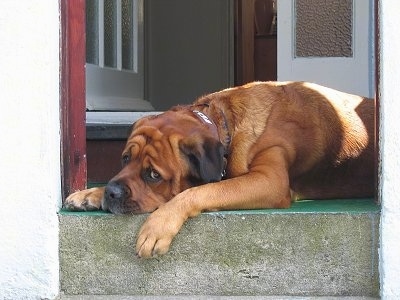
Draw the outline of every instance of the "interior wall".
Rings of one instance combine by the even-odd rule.
[[[145,98],[150,101],[156,110],[165,110],[176,104],[192,103],[199,96],[231,86],[233,82],[233,0],[228,0],[145,0],[145,17],[146,73]]]

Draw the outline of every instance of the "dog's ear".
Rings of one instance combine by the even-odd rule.
[[[180,149],[190,164],[191,175],[196,178],[202,183],[207,183],[220,181],[222,178],[225,165],[224,160],[224,148],[221,142],[213,138],[207,137],[201,137],[195,136],[186,138],[180,141],[179,145]]]

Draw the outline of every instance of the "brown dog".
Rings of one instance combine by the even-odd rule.
[[[149,257],[167,252],[173,238],[187,219],[206,211],[265,208],[288,208],[294,199],[315,199],[369,197],[374,195],[374,100],[344,93],[314,84],[302,82],[256,82],[244,86],[228,89],[202,97],[190,106],[176,107],[157,116],[145,117],[135,123],[122,155],[123,169],[103,188],[95,188],[74,193],[66,199],[66,208],[82,210],[102,209],[117,213],[139,213],[152,212],[140,230],[137,241],[136,250],[139,257]]]

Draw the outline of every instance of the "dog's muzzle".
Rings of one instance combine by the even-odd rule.
[[[103,201],[102,206],[103,210],[107,210],[115,214],[121,214],[125,213],[134,212],[132,205],[129,201],[131,197],[131,192],[128,186],[122,182],[116,181],[110,181],[105,188],[105,192]]]

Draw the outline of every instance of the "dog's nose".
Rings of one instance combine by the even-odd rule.
[[[102,209],[111,213],[118,214],[137,213],[141,212],[138,202],[132,199],[132,193],[130,187],[121,181],[117,180],[109,182],[106,186],[104,196],[102,203]]]
[[[130,190],[125,184],[118,181],[110,181],[107,185],[105,189],[105,201],[107,202],[108,206],[112,206],[112,205],[125,200],[129,197],[130,193]]]

